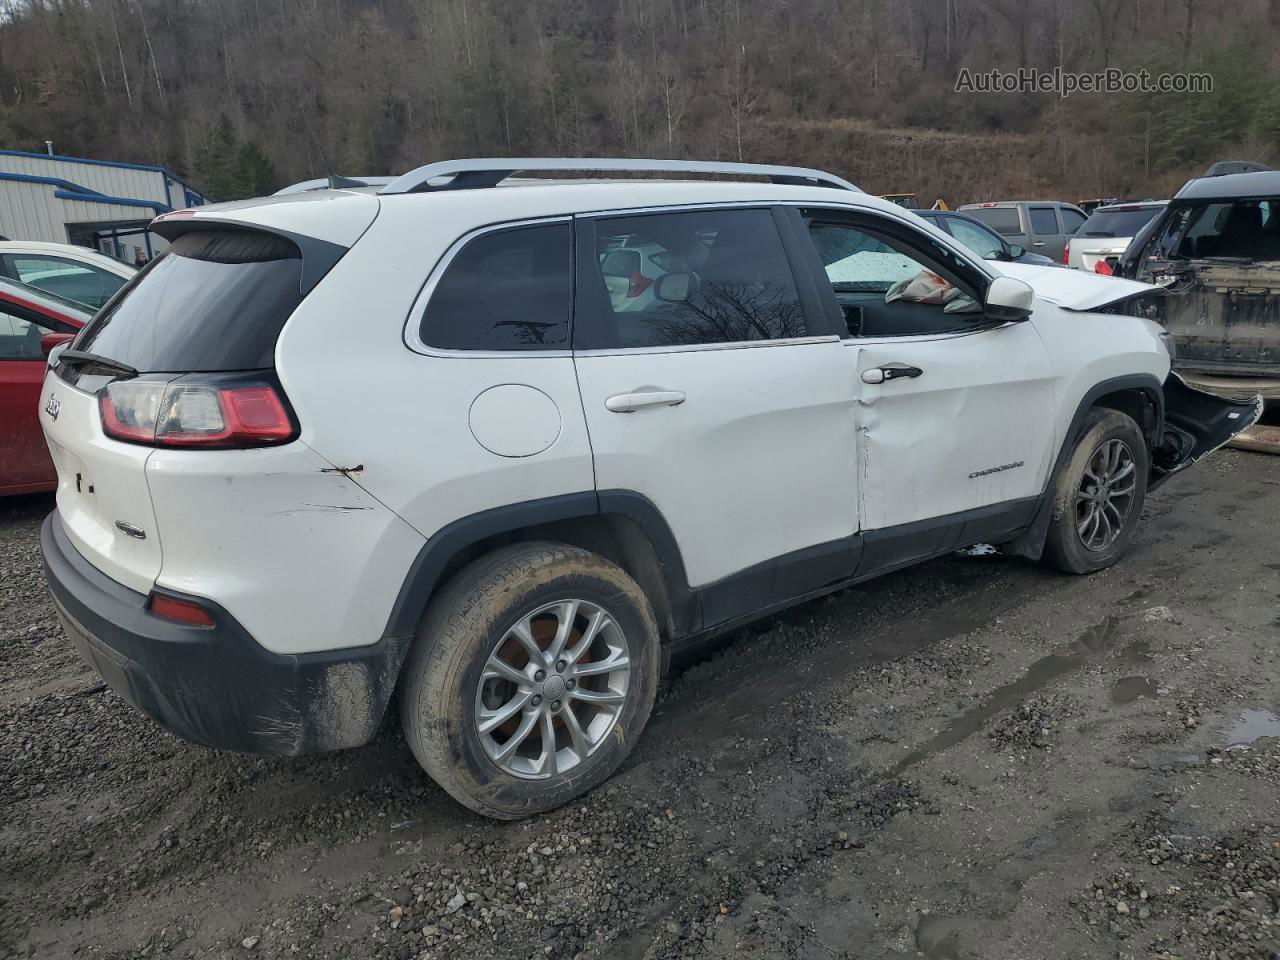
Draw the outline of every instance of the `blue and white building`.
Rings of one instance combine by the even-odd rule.
[[[185,180],[164,167],[0,149],[0,238],[68,243],[91,247],[132,263],[140,251],[148,260],[166,246],[165,241],[148,230],[148,223],[161,212],[209,203],[210,199]]]

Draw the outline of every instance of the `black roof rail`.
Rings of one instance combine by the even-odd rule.
[[[691,173],[706,175],[765,177],[773,183],[828,187],[860,192],[858,188],[844,179],[820,170],[797,167],[728,162],[610,158],[483,158],[435,162],[412,170],[386,184],[379,192],[383,194],[396,194],[493,187],[519,172],[530,171],[552,172]]]

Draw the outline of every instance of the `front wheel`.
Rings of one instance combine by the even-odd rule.
[[[649,603],[635,582],[619,567],[596,555],[565,544],[533,543],[503,548],[460,571],[428,609],[407,664],[401,714],[406,737],[418,761],[437,783],[466,806],[491,817],[512,819],[549,810],[570,800],[606,779],[625,758],[648,718],[654,700],[659,663],[658,633]]]
[[[1088,413],[1079,439],[1057,481],[1052,515],[1044,555],[1047,563],[1065,572],[1085,575],[1105,568],[1116,562],[1131,542],[1145,498],[1149,468],[1149,455],[1141,430],[1132,418],[1116,410],[1096,408]]]

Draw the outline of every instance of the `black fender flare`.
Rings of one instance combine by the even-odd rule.
[[[635,523],[650,541],[661,571],[673,617],[681,632],[697,628],[697,602],[689,587],[683,559],[671,529],[658,507],[640,493],[627,490],[600,490],[561,495],[500,506],[455,520],[429,537],[410,566],[391,611],[383,636],[390,637],[413,637],[430,598],[451,562],[464,550],[486,539],[526,528],[567,520],[612,514],[626,517]]]
[[[1042,553],[1052,515],[1053,496],[1057,481],[1081,434],[1084,420],[1089,410],[1095,406],[1098,399],[1109,394],[1127,390],[1141,391],[1154,404],[1156,415],[1152,435],[1148,436],[1149,451],[1159,444],[1164,422],[1164,397],[1162,383],[1153,374],[1129,374],[1100,381],[1088,390],[1081,399],[1066,431],[1053,466],[1049,473],[1031,524],[1018,538],[1003,547],[1003,552],[1037,561]]]

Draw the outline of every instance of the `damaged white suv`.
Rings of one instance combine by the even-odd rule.
[[[488,816],[512,818],[555,807],[606,779],[640,737],[668,653],[805,599],[980,541],[1081,574],[1111,565],[1130,542],[1147,490],[1254,422],[1260,405],[1199,394],[1173,377],[1159,326],[1124,312],[1124,302],[1155,287],[1057,269],[988,263],[911,213],[817,170],[704,163],[526,159],[440,162],[379,185],[357,182],[163,215],[154,226],[171,244],[50,363],[40,415],[59,474],[57,508],[41,531],[48,581],[69,636],[115,690],[176,733],[212,747],[285,754],[359,746],[374,736],[394,700],[410,746],[428,773],[459,801]],[[733,180],[512,181],[527,170],[697,173]],[[617,249],[643,251],[648,267],[624,277],[601,267]]]

